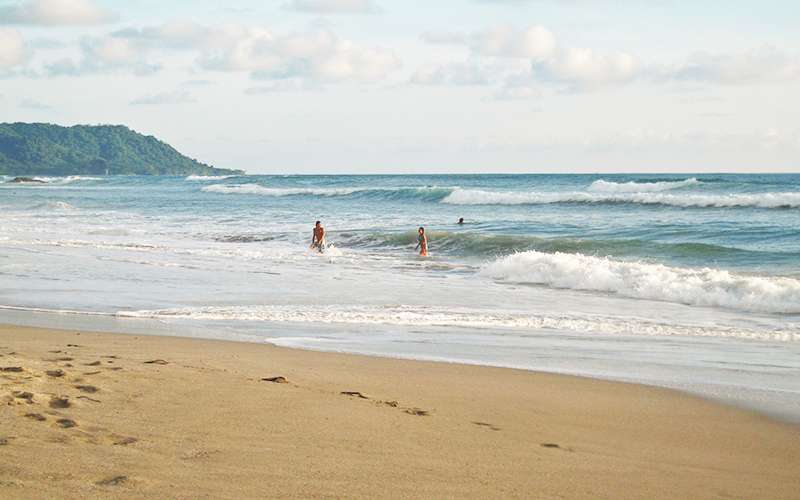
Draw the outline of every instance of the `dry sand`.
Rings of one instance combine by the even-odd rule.
[[[669,390],[514,370],[307,352],[262,345],[187,339],[47,330],[8,326],[0,330],[0,498],[223,498],[318,497],[643,498],[800,498],[800,429],[744,410],[727,407]],[[286,383],[263,381],[272,377],[284,377]]]

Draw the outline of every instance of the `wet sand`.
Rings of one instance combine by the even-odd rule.
[[[664,389],[517,370],[300,351],[256,344],[0,326],[0,498],[231,498],[308,497],[641,498],[800,498],[800,427],[771,420],[765,416]]]

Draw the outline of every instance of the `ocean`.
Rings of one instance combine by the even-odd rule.
[[[681,389],[800,422],[800,175],[471,175],[144,177],[130,176],[41,178],[42,184],[16,184],[0,177],[0,322],[130,332],[199,336],[321,350],[503,366],[636,382]],[[308,249],[314,220],[322,220],[332,246],[322,255]],[[428,232],[430,256],[422,259],[414,250],[420,225]]]

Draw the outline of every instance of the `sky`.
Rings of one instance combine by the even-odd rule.
[[[800,8],[795,0],[434,0],[423,2],[395,0],[170,0],[0,0],[0,121],[47,122],[61,124],[124,124],[139,132],[158,137],[190,157],[220,167],[244,169],[251,173],[666,172],[800,172]]]

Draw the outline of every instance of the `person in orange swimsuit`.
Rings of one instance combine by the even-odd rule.
[[[428,243],[427,238],[424,227],[420,227],[418,231],[418,244],[414,249],[420,249],[420,256],[428,256]]]
[[[320,221],[316,221],[312,236],[311,248],[316,249],[321,253],[323,253],[325,249],[325,230]]]

